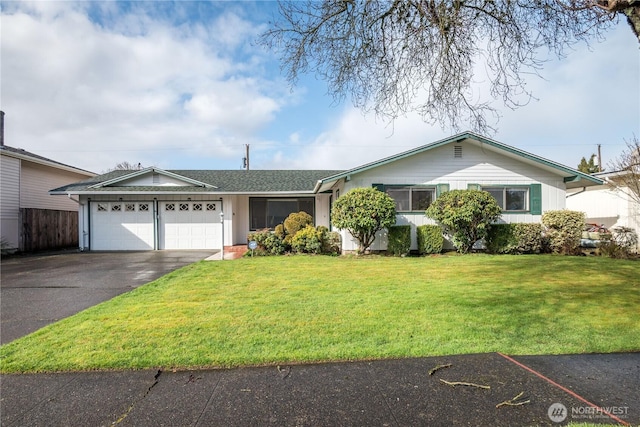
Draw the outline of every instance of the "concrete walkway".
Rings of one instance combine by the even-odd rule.
[[[498,353],[473,355],[447,356],[399,360],[174,372],[162,370],[18,375],[1,375],[1,426],[252,426],[400,426],[433,425],[508,426],[563,425],[572,422],[640,424],[640,353],[554,356],[504,356]],[[475,385],[448,385],[442,381],[471,383]],[[428,372],[437,366],[451,364],[432,374]],[[508,404],[500,404],[521,394],[520,398]]]

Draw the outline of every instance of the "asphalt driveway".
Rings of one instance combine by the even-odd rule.
[[[4,344],[35,331],[42,327],[133,289],[186,265],[209,257],[217,251],[182,251],[106,252],[70,252],[29,256],[19,256],[2,260],[0,274],[0,344]]]

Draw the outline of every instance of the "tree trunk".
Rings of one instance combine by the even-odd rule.
[[[640,6],[632,6],[634,7],[628,7],[621,12],[627,17],[627,20],[638,40],[640,43]]]

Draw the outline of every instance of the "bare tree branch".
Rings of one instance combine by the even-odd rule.
[[[327,82],[329,92],[337,102],[349,97],[356,107],[391,121],[410,112],[418,112],[427,123],[435,123],[458,130],[463,121],[468,121],[473,130],[491,134],[491,123],[498,118],[494,101],[498,100],[510,108],[518,108],[533,99],[533,95],[526,87],[525,76],[538,74],[549,57],[562,57],[574,44],[602,38],[605,31],[614,24],[619,14],[629,17],[632,13],[640,13],[640,0],[616,1],[572,0],[523,0],[501,1],[479,0],[313,0],[309,1],[280,1],[279,17],[260,38],[262,45],[279,51],[286,76],[293,85],[302,73],[312,73]],[[488,93],[480,93],[478,83],[487,84]],[[486,78],[478,77],[483,64]]]

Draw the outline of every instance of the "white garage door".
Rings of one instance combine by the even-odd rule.
[[[153,202],[148,201],[142,202],[95,202],[91,204],[91,250],[154,250]]]
[[[220,202],[208,201],[182,201],[180,202],[160,202],[159,206],[160,226],[160,249],[220,249],[222,245],[221,233]]]

